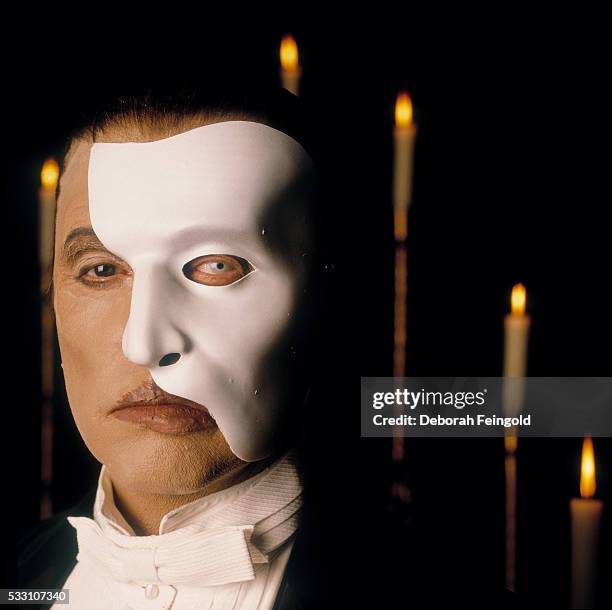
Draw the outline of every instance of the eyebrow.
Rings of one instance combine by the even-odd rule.
[[[85,252],[100,251],[108,251],[100,241],[94,231],[92,227],[79,227],[70,231],[63,244],[62,257],[64,261],[71,265],[74,265],[79,256]]]

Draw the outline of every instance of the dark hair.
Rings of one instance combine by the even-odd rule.
[[[196,126],[229,120],[253,120],[273,127],[287,134],[302,144],[312,157],[316,157],[312,126],[299,99],[280,87],[268,88],[245,86],[238,88],[226,82],[208,82],[206,87],[152,88],[123,93],[100,100],[93,109],[84,111],[72,129],[65,144],[61,165],[62,169],[71,146],[75,140],[88,139],[94,142],[107,131],[128,135],[137,131],[143,139],[159,139],[171,136]]]

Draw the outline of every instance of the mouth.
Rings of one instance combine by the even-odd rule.
[[[108,415],[121,421],[149,429],[153,431],[165,434],[184,434],[209,429],[216,427],[216,422],[205,407],[197,403],[168,394],[156,386],[152,388],[150,383],[144,387],[129,393],[109,411]],[[138,397],[144,393],[155,395],[146,398]]]

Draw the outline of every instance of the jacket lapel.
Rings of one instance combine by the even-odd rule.
[[[76,563],[76,556],[78,550],[75,531],[66,520],[66,516],[73,515],[92,517],[95,494],[95,489],[87,494],[78,504],[73,507],[39,523],[22,533],[18,545],[18,586],[24,588],[50,589],[62,587]]]

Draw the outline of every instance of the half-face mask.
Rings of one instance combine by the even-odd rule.
[[[307,281],[310,246],[309,211],[314,195],[314,166],[307,152],[294,138],[258,122],[228,121],[202,127],[162,140],[144,143],[95,143],[91,150],[88,179],[90,216],[94,231],[106,248],[131,266],[133,278],[130,312],[121,343],[126,358],[148,369],[155,383],[167,392],[204,405],[212,415],[235,455],[246,461],[262,460],[278,449],[293,404],[287,404],[293,379],[286,369],[295,349],[294,336]]]

